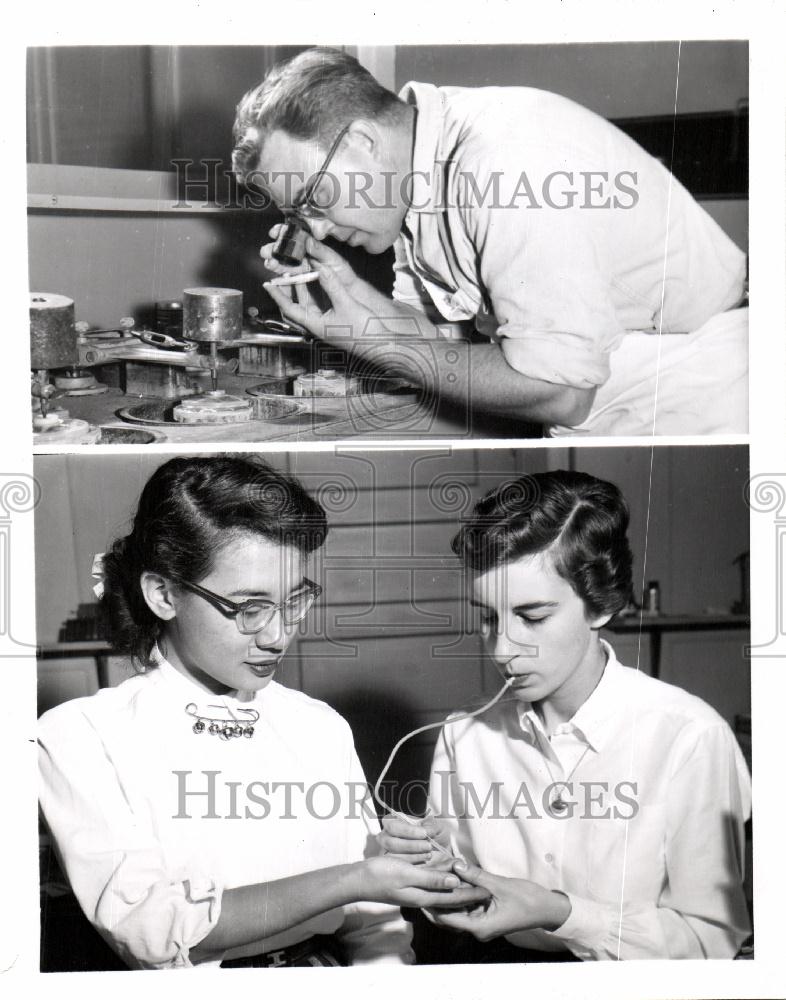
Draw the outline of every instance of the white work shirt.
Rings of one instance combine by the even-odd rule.
[[[508,940],[522,947],[551,951],[568,949],[580,959],[733,958],[750,931],[743,890],[744,824],[750,813],[750,779],[744,759],[728,725],[709,705],[682,690],[620,665],[606,643],[608,661],[598,686],[569,722],[559,726],[549,740],[532,706],[508,698],[479,717],[445,726],[436,748],[431,780],[431,808],[449,822],[455,850],[493,874],[529,880],[568,895],[572,913],[557,931],[532,930],[508,934]],[[544,807],[561,790],[568,809],[556,816]]]
[[[661,163],[608,121],[561,96],[531,88],[457,88],[411,82],[399,95],[417,108],[413,161],[412,203],[396,248],[394,297],[426,312],[434,324],[468,320],[499,345],[510,367],[536,380],[582,388],[604,386],[614,373],[614,354],[628,334],[639,332],[635,346],[650,357],[653,334],[685,335],[739,303],[744,293],[745,256]],[[649,405],[625,398],[623,412],[613,412],[608,392],[602,399],[603,419],[588,420],[581,430],[593,433],[651,433],[654,384],[649,378],[645,387]],[[681,422],[670,411],[669,433],[700,433],[705,431],[703,408],[688,406]],[[731,363],[735,380],[741,363],[747,372],[747,336]],[[630,389],[627,370],[620,371],[615,396]],[[664,339],[687,349],[689,336],[670,336]],[[747,423],[747,396],[735,421]],[[717,380],[724,372],[714,357],[712,367]],[[726,343],[720,361],[730,352]]]
[[[360,807],[365,781],[348,724],[326,704],[272,682],[249,701],[207,694],[163,659],[159,666],[93,696],[70,701],[46,713],[40,721],[41,807],[72,888],[87,918],[131,967],[162,968],[192,965],[188,951],[204,939],[219,919],[223,889],[271,881],[321,868],[358,861],[377,852],[377,817]],[[363,903],[331,910],[275,936],[266,937],[261,915],[259,939],[208,964],[286,947],[318,934],[338,933],[353,965],[375,962],[411,962],[410,929],[395,906]],[[247,720],[249,707],[260,713],[253,737],[228,739],[192,732],[195,719],[184,711],[191,702],[206,716]]]

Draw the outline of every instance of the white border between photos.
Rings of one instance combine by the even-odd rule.
[[[0,478],[33,474],[29,427],[24,135],[24,48],[32,44],[243,44],[289,42],[390,44],[401,43],[559,42],[731,38],[750,38],[751,174],[750,220],[751,298],[751,475],[780,475],[786,484],[786,348],[784,166],[785,18],[776,0],[757,2],[661,0],[660,4],[542,0],[530,6],[501,0],[426,4],[405,0],[378,8],[297,0],[255,6],[205,0],[166,4],[145,0],[122,6],[44,1],[12,8],[5,30],[12,36],[2,49],[6,123],[0,137],[6,206],[3,261],[7,292],[0,383],[0,418],[3,431]],[[646,962],[486,967],[482,966],[323,970],[289,970],[274,986],[295,993],[319,990],[324,996],[370,995],[381,998],[415,990],[432,998],[481,998],[509,990],[549,998],[775,997],[785,980],[781,960],[782,898],[786,898],[782,849],[784,823],[781,734],[786,691],[786,656],[753,660],[753,694],[756,960],[744,962]],[[239,970],[231,980],[202,971],[164,980],[117,974],[41,975],[38,971],[37,835],[35,821],[35,650],[19,657],[0,648],[4,677],[0,716],[3,804],[0,861],[0,989],[8,996],[55,992],[61,997],[130,996],[139,990],[203,996],[260,988],[255,970]],[[769,642],[777,618],[772,519],[759,513],[751,524],[753,645]],[[33,518],[21,517],[14,525],[13,547],[31,554],[13,580],[15,635],[34,641]],[[521,442],[521,447],[650,446],[649,439]],[[375,445],[352,440],[341,449],[414,448],[415,442]],[[456,448],[511,447],[510,441],[466,441]],[[266,451],[326,449],[331,445],[264,445]],[[201,446],[200,452],[253,449],[248,444]],[[657,439],[657,445],[707,443],[705,439]],[[745,444],[746,437],[729,437],[711,444]],[[165,452],[194,450],[192,446],[163,445]],[[429,441],[427,447],[443,448],[448,442]],[[106,445],[90,453],[118,450]]]

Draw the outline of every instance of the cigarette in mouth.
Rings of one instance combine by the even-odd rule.
[[[287,286],[308,283],[319,279],[319,275],[317,271],[310,271],[290,275],[288,274],[271,280],[267,283],[273,286]]]

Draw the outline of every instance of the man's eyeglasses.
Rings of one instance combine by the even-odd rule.
[[[318,218],[324,218],[324,211],[314,201],[314,195],[343,139],[351,126],[348,122],[340,131],[333,142],[319,170],[311,178],[294,200],[290,214],[294,215],[301,219]]]
[[[238,603],[229,600],[201,586],[175,577],[177,583],[186,589],[200,596],[211,604],[227,617],[233,617],[240,633],[246,635],[253,634],[266,628],[272,619],[276,611],[280,611],[285,625],[291,626],[303,620],[322,591],[322,586],[306,578],[302,589],[285,601],[278,604],[268,601],[253,599]]]

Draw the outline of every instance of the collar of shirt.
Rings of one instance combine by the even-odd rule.
[[[230,713],[246,708],[257,707],[265,691],[270,688],[270,684],[258,692],[247,692],[252,696],[246,698],[238,697],[243,692],[235,692],[218,695],[205,690],[190,679],[167,660],[156,644],[151,656],[155,666],[147,675],[152,683],[159,684],[161,688],[175,700],[186,699],[186,703],[194,703],[200,711],[204,710],[207,717],[210,713],[207,709],[225,707]]]
[[[556,728],[554,735],[571,732],[598,752],[609,739],[609,719],[620,719],[625,709],[619,683],[623,671],[610,644],[601,639],[601,644],[607,656],[607,661],[601,679],[586,701],[582,704],[571,719]],[[523,731],[533,742],[538,743],[538,731],[543,741],[549,742],[532,703],[522,703],[517,706],[520,725]]]
[[[412,81],[406,84],[399,93],[400,98],[417,109],[412,166],[411,206],[407,214],[432,214],[445,212],[444,179],[440,153],[444,128],[444,106],[442,94],[436,86]]]

